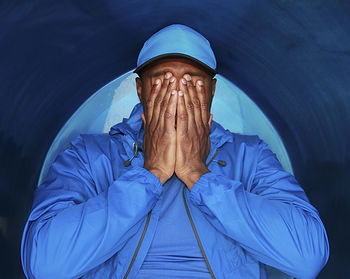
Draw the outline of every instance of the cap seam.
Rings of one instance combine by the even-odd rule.
[[[150,59],[143,63],[134,70],[133,73],[138,73],[140,70],[154,62],[160,59],[168,57],[182,57],[187,58],[194,61],[198,63],[208,70],[212,72],[214,74],[218,74],[218,72],[214,69],[209,66],[203,62],[189,55],[182,53],[166,53],[154,57]]]

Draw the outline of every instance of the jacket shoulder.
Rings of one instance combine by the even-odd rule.
[[[242,146],[242,145],[253,148],[258,146],[262,143],[263,143],[262,139],[257,135],[248,135],[244,134],[236,133],[231,132],[232,137],[233,139],[233,143],[237,146]]]
[[[118,136],[111,137],[109,134],[105,133],[101,134],[80,134],[71,144],[76,146],[80,149],[84,149],[85,152],[90,154],[95,153],[99,153],[108,154],[112,152],[111,148],[115,149],[114,148],[118,147],[119,143],[121,144],[121,141]]]
[[[122,142],[124,140],[119,137],[121,136],[111,136],[108,134],[104,134],[81,134],[74,139],[70,144],[69,149],[73,151],[80,160],[85,162],[88,167],[92,170],[101,159],[108,160],[105,162],[111,162],[118,153],[124,153],[124,148]]]

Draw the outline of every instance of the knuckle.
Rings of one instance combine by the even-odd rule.
[[[154,105],[160,105],[162,102],[163,101],[159,99],[161,98],[157,97],[154,101]]]
[[[174,114],[167,111],[166,110],[164,116],[166,119],[170,119],[175,117],[175,115]]]
[[[179,115],[179,119],[183,121],[187,120],[188,118],[188,117],[187,113],[180,113]]]
[[[208,110],[208,106],[209,108],[208,103],[203,102],[205,103],[201,103],[201,108],[204,110]]]
[[[167,141],[172,141],[173,137],[174,139],[174,134],[176,137],[176,131],[171,129],[165,129],[164,133],[164,137],[165,137],[169,140]]]
[[[198,98],[194,98],[192,102],[195,107],[198,108],[200,107],[200,100]]]
[[[146,101],[146,105],[148,109],[154,108],[153,107],[154,104],[153,101],[149,99]]]
[[[193,110],[194,108],[194,107],[193,103],[190,103],[186,104],[187,109],[189,110]]]

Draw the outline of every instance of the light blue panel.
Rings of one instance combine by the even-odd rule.
[[[132,70],[107,84],[99,90],[83,103],[65,124],[59,132],[52,144],[46,156],[40,175],[38,185],[40,185],[45,177],[49,167],[56,157],[58,153],[68,147],[70,142],[76,138],[79,134],[88,133],[101,133],[108,132],[107,123],[111,123],[110,127],[113,126],[112,121],[120,122],[123,117],[127,117],[131,111],[132,105],[130,104],[136,104],[138,100],[134,84],[135,83],[131,76],[132,74]]]
[[[231,82],[222,76],[217,74],[217,85],[212,107],[213,119],[218,122],[224,127],[232,132],[250,135],[257,135],[266,142],[274,153],[276,154],[284,169],[293,174],[292,166],[288,154],[282,141],[278,133],[269,120],[254,102],[241,90]]]

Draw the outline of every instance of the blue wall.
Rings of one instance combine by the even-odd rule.
[[[210,40],[217,56],[219,72],[238,86],[258,105],[271,121],[282,138],[290,157],[296,177],[305,189],[311,201],[318,209],[328,231],[331,247],[331,259],[319,278],[350,278],[349,240],[350,188],[348,183],[350,176],[350,78],[350,2],[346,0],[291,0],[171,1],[118,1],[84,0],[66,1],[28,1],[2,0],[0,4],[0,203],[0,270],[4,278],[23,278],[19,256],[20,237],[31,205],[32,193],[35,188],[46,153],[59,130],[79,106],[96,91],[111,80],[135,67],[137,54],[144,40],[157,30],[171,23],[187,24],[200,32]]]

